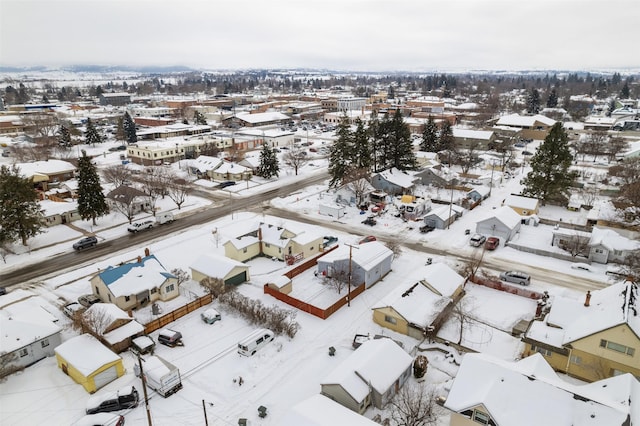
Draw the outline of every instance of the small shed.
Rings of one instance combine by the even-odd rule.
[[[517,213],[521,216],[528,216],[540,213],[539,212],[539,206],[540,204],[538,199],[513,194],[506,197],[502,204],[511,208]]]
[[[226,285],[237,285],[245,282],[250,279],[249,272],[249,266],[236,260],[225,257],[212,254],[203,254],[190,266],[192,273],[192,279],[199,282],[205,278],[218,278],[223,280]]]
[[[289,294],[292,290],[292,282],[290,278],[285,275],[282,275],[277,277],[271,281],[267,283],[267,287],[277,291],[284,294]]]
[[[434,228],[440,229],[444,229],[448,226],[455,221],[458,216],[458,211],[457,206],[443,205],[433,209],[424,216],[424,220],[425,224]]]
[[[58,366],[63,372],[69,376],[77,383],[82,385],[88,393],[92,393],[124,374],[124,368],[122,358],[104,346],[94,337],[88,334],[83,334],[68,340],[54,349]]]

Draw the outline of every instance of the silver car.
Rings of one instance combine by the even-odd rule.
[[[500,273],[500,278],[501,280],[526,286],[530,284],[530,279],[531,279],[529,275],[525,273],[516,271],[508,271]]]

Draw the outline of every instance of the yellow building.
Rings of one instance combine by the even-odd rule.
[[[511,208],[517,213],[521,216],[528,216],[540,213],[539,210],[540,203],[538,199],[517,195],[508,195],[503,201],[502,205],[507,206]]]
[[[206,278],[217,278],[222,279],[225,285],[235,285],[243,283],[249,280],[249,266],[243,263],[226,257],[209,254],[203,254],[190,266],[193,280],[199,282]]]
[[[122,358],[105,347],[95,338],[87,333],[70,339],[55,348],[55,353],[58,367],[76,382],[84,387],[87,392],[92,393],[124,374],[124,368]]]
[[[620,282],[606,288],[589,293],[581,300],[556,296],[549,312],[542,321],[534,321],[524,337],[525,347],[525,357],[540,352],[554,369],[587,381],[592,381],[628,373],[640,378],[640,314],[640,301],[637,286],[630,282]]]

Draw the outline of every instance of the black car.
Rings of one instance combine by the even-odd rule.
[[[91,414],[115,411],[137,407],[139,400],[139,396],[138,392],[134,386],[128,386],[112,393],[107,393],[91,396],[87,404],[86,413]]]
[[[362,221],[362,223],[367,225],[372,226],[376,225],[377,221],[372,217],[369,217]]]
[[[78,251],[83,249],[92,247],[96,245],[98,241],[96,237],[94,236],[90,236],[83,238],[75,243],[73,244],[73,248]]]
[[[109,148],[109,151],[113,152],[118,151],[126,150],[128,148],[124,145],[122,145],[118,146]]]
[[[219,188],[222,189],[231,186],[235,185],[237,183],[234,181],[228,181],[224,182],[223,181],[220,185],[219,183]]]
[[[429,225],[425,225],[419,228],[419,229],[421,233],[427,233],[432,231],[436,228],[434,227]]]

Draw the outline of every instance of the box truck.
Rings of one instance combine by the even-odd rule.
[[[182,387],[181,379],[179,369],[167,361],[157,356],[150,356],[144,360],[143,368],[147,386],[152,389],[165,398],[180,390]]]

